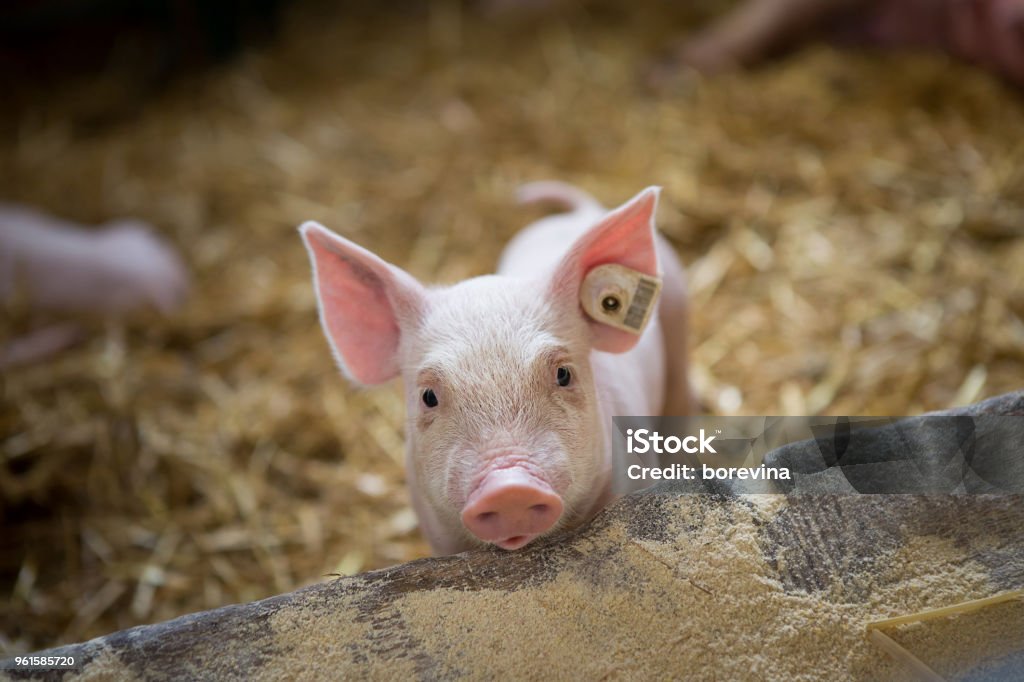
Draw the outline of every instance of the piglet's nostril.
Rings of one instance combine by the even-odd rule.
[[[556,524],[563,511],[563,501],[545,482],[537,479],[521,469],[512,467],[490,472],[471,495],[462,512],[464,526],[476,537],[487,542],[493,542],[506,549],[515,549],[527,543],[538,535],[548,531]]]

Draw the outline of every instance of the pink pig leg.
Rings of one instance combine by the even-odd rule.
[[[824,18],[851,6],[868,4],[868,0],[747,0],[720,20],[701,32],[696,37],[681,44],[673,58],[665,66],[671,68],[673,62],[682,62],[702,71],[711,72],[752,64],[789,43],[802,37]]]
[[[723,18],[675,48],[669,57],[653,68],[648,75],[649,84],[656,88],[667,85],[680,64],[685,64],[707,73],[756,63],[817,33],[830,33],[836,37],[880,45],[938,49],[996,72],[1018,86],[1024,86],[1024,0],[747,0]]]
[[[0,369],[5,369],[19,365],[30,364],[46,358],[68,348],[73,346],[83,340],[85,335],[80,325],[73,323],[61,323],[39,328],[0,347]]]

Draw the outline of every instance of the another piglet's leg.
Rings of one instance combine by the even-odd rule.
[[[668,86],[680,66],[685,64],[705,73],[712,73],[752,64],[791,44],[811,30],[825,17],[838,11],[870,5],[873,0],[747,0],[705,29],[680,43],[647,73],[647,84],[655,89]]]
[[[8,342],[0,348],[0,369],[6,369],[17,366],[30,364],[45,359],[77,344],[85,338],[85,332],[78,323],[70,322],[56,324],[38,329]]]

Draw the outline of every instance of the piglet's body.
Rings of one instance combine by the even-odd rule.
[[[545,534],[584,523],[624,489],[610,450],[611,417],[620,414],[684,414],[690,408],[686,366],[686,297],[683,270],[671,248],[653,230],[657,189],[648,189],[610,214],[589,196],[565,184],[548,182],[526,185],[520,194],[523,202],[554,201],[570,211],[542,219],[518,233],[503,253],[497,274],[470,279],[449,287],[427,289],[401,270],[313,222],[300,228],[312,258],[322,323],[342,370],[359,383],[374,384],[402,375],[407,399],[407,468],[414,506],[435,553],[450,553],[487,543],[514,550]],[[584,312],[579,301],[584,279],[595,268],[610,264],[664,280],[658,308],[641,335],[596,321]]]
[[[167,313],[180,305],[187,290],[188,278],[186,269],[177,254],[156,236],[152,227],[140,221],[128,219],[111,222],[98,229],[89,229],[24,206],[0,203],[0,302],[17,295],[24,295],[33,307],[40,310],[85,311],[116,315],[149,305]]]

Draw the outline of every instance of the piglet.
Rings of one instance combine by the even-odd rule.
[[[513,551],[544,535],[583,524],[625,489],[617,488],[611,443],[612,415],[685,414],[691,405],[686,362],[687,302],[683,268],[671,247],[653,228],[659,188],[648,188],[611,213],[583,191],[560,182],[539,182],[521,187],[522,202],[555,202],[569,211],[548,216],[520,231],[504,250],[497,273],[442,287],[426,287],[404,271],[315,222],[306,222],[299,230],[311,257],[322,326],[342,372],[358,384],[374,385],[402,376],[407,406],[407,474],[419,522],[435,554],[453,553],[486,543]],[[638,296],[634,302],[653,311],[641,334],[623,322],[627,300],[595,289],[592,275],[604,276],[662,282],[660,296]],[[599,296],[611,323],[584,309],[590,295]]]
[[[109,317],[119,317],[141,308],[154,307],[167,314],[182,304],[188,288],[188,272],[177,253],[156,236],[149,224],[133,219],[117,220],[95,229],[69,222],[27,206],[0,203],[0,309],[16,302],[24,303],[33,311],[48,313],[91,313]],[[0,338],[0,370],[42,360],[76,344],[86,337],[85,329],[74,320],[40,327],[13,339]]]
[[[188,273],[178,255],[155,234],[151,226],[139,220],[123,219],[104,224],[100,229],[90,229],[22,205],[0,204],[0,302],[21,295],[36,310],[89,312],[114,315],[149,306],[168,314],[182,303],[188,288]]]

